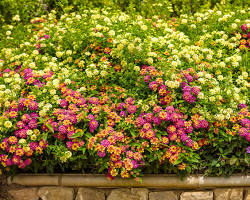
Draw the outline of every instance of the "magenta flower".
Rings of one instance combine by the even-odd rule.
[[[77,122],[77,117],[75,115],[71,115],[69,118],[70,122],[74,124],[78,123]]]
[[[139,166],[138,162],[136,160],[132,160],[131,162],[133,166],[133,168],[138,168]]]
[[[129,105],[127,109],[128,113],[131,114],[135,113],[137,109],[135,108],[137,107],[133,105]]]
[[[28,107],[29,107],[30,110],[34,111],[38,109],[38,103],[34,101],[31,101]]]
[[[12,158],[12,163],[15,165],[19,165],[21,158],[18,156],[14,155]]]
[[[75,144],[71,141],[67,141],[66,143],[66,147],[69,149],[72,149],[72,145]]]
[[[189,74],[185,74],[184,76],[188,82],[192,82],[193,80],[192,76]]]
[[[60,106],[63,108],[66,108],[68,105],[68,101],[64,99],[63,98],[60,102]]]
[[[99,104],[99,99],[95,97],[91,97],[89,100],[89,103],[92,104]]]
[[[150,89],[155,91],[157,89],[158,85],[155,81],[153,81],[149,83],[149,87]]]
[[[179,128],[184,127],[184,125],[185,125],[183,120],[179,119],[178,119],[175,124],[176,127]]]
[[[176,127],[173,125],[169,125],[167,128],[167,132],[170,134],[172,134],[176,132]]]
[[[238,107],[239,109],[246,108],[246,104],[239,104]]]
[[[59,125],[59,132],[62,134],[66,134],[67,132],[67,127],[65,125],[61,125],[60,127]]]
[[[34,112],[30,114],[30,116],[32,119],[36,119],[40,116],[36,113]]]
[[[181,136],[186,133],[185,132],[184,128],[181,128],[177,129],[177,135]]]
[[[240,122],[243,127],[250,128],[250,120],[246,118],[244,118],[240,120]]]
[[[30,115],[28,114],[24,114],[21,118],[21,120],[25,123],[29,122],[31,119]]]
[[[24,122],[20,121],[18,121],[16,125],[17,125],[18,129],[20,129],[24,128],[25,125]]]
[[[7,73],[11,71],[9,68],[8,68],[6,69],[2,72]]]
[[[124,108],[126,104],[124,103],[119,103],[116,109],[118,111],[119,111],[123,109],[124,109]]]
[[[148,122],[152,122],[153,121],[153,117],[154,117],[153,113],[147,113],[145,116],[146,121]]]
[[[23,160],[20,160],[20,162],[18,166],[19,168],[24,169],[26,166]]]
[[[101,145],[102,145],[107,148],[109,145],[110,147],[110,142],[107,140],[103,140],[101,141]]]
[[[250,141],[250,133],[249,131],[245,137],[245,138],[249,143]]]
[[[37,142],[30,142],[30,149],[34,150],[39,146]]]
[[[187,85],[183,87],[183,92],[190,92],[191,91],[191,87],[188,85]]]
[[[185,82],[181,82],[181,87],[183,88],[187,85],[189,85]]]
[[[6,163],[7,166],[9,166],[13,165],[13,163],[11,159],[9,158],[7,158]]]
[[[244,32],[246,32],[248,29],[247,25],[245,24],[244,23],[241,27],[241,30]]]
[[[98,126],[98,122],[95,120],[91,120],[89,123],[90,131],[91,133],[95,131]]]
[[[181,135],[181,141],[186,142],[186,141],[190,139],[189,138],[186,134],[182,134],[184,135]]]
[[[80,106],[86,104],[87,101],[83,98],[79,98],[77,101],[77,105]]]
[[[199,94],[200,90],[198,86],[195,86],[191,88],[192,93],[197,96]]]
[[[104,151],[105,152],[98,151],[97,155],[100,157],[105,157],[106,156],[106,152]]]
[[[153,123],[156,125],[160,125],[162,121],[162,120],[157,117],[153,117]]]
[[[95,120],[95,117],[91,114],[90,113],[87,117],[87,119],[94,120]]]
[[[20,110],[24,110],[23,109],[25,105],[24,106],[25,99],[23,98],[22,97],[19,101],[18,105],[18,109]]]
[[[196,98],[193,96],[192,96],[190,92],[184,92],[182,98],[183,96],[183,99],[189,103],[191,103],[191,104],[195,102]]]
[[[186,142],[186,144],[188,147],[192,147],[193,145],[193,141],[190,139],[189,138]]]
[[[29,158],[27,158],[24,162],[26,166],[30,165],[32,162],[33,161]]]
[[[142,117],[138,117],[135,121],[135,125],[136,123],[137,127],[142,127],[140,126],[144,125],[145,121]]]
[[[240,128],[239,130],[239,134],[242,138],[243,137],[247,136],[248,132],[249,131],[245,128]]]
[[[144,82],[147,82],[147,84],[150,80],[151,76],[150,75],[146,75],[144,78]]]
[[[246,153],[249,154],[250,154],[250,147],[249,145],[246,149]]]
[[[205,120],[200,120],[199,127],[200,125],[200,128],[206,129],[208,126],[209,125],[207,121]]]
[[[186,133],[192,133],[193,131],[193,127],[191,126],[185,128]]]
[[[119,115],[121,116],[119,117],[126,117],[126,112],[125,111],[121,111]]]
[[[27,129],[22,129],[18,131],[18,136],[21,138],[27,138]]]
[[[134,104],[134,99],[132,97],[128,97],[125,101],[126,104]]]
[[[28,127],[32,129],[36,129],[37,127],[37,120],[35,119],[31,119],[28,124]]]

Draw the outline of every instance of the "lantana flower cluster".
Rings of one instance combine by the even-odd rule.
[[[247,19],[248,10],[238,13],[210,10],[205,13],[197,13],[193,16],[183,15],[177,19],[163,20],[158,17],[146,19],[140,16],[131,16],[119,11],[93,9],[75,13],[64,14],[57,20],[55,12],[32,20],[25,28],[29,34],[16,48],[3,48],[0,52],[0,108],[1,112],[0,123],[0,158],[1,168],[5,171],[31,171],[38,166],[43,169],[60,168],[81,171],[86,170],[106,173],[108,178],[112,179],[117,176],[124,178],[133,177],[137,180],[145,172],[173,172],[183,176],[197,171],[220,175],[223,171],[218,169],[217,165],[231,165],[241,162],[244,170],[249,164],[249,155],[250,125],[248,107],[248,92],[249,84],[247,60],[248,51],[241,51],[241,49],[248,49],[249,23]],[[215,27],[210,21],[218,21]],[[233,168],[230,173],[240,169]],[[237,154],[233,153],[237,147]]]

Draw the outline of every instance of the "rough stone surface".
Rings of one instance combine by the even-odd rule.
[[[107,199],[108,200],[148,200],[148,191],[147,189],[139,188],[135,188],[131,189],[116,189],[112,190],[110,194]]]
[[[97,190],[85,188],[79,188],[78,191],[77,195],[75,200],[105,200],[105,196],[104,193]]]
[[[173,193],[175,192],[167,191],[163,191],[159,192],[150,192],[149,195],[149,200],[178,200],[178,198],[177,194]]]
[[[37,194],[37,188],[24,188],[22,189],[17,189],[9,190],[8,193],[9,197],[13,199],[14,200],[38,200],[39,198]]]
[[[38,196],[43,200],[73,200],[73,196],[74,192],[73,188],[61,187],[41,187],[38,192]]]
[[[250,200],[250,189],[247,189],[246,192],[245,199],[243,200]]]
[[[132,188],[131,191],[132,194],[135,194],[139,196],[140,198],[140,200],[148,200],[148,189],[142,188]]]
[[[214,192],[215,200],[242,200],[243,198],[243,189],[215,189]]]
[[[183,192],[180,197],[181,197],[180,200],[213,200],[213,192],[211,191],[208,191],[204,192]]]

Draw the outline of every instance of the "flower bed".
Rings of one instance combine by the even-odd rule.
[[[57,20],[54,12],[40,18],[35,18],[25,27],[27,35],[17,48],[3,48],[0,55],[1,77],[0,93],[1,107],[0,130],[1,167],[4,173],[14,174],[18,172],[63,172],[106,173],[110,180],[117,176],[124,178],[135,177],[137,181],[143,173],[175,173],[181,176],[196,172],[217,175],[229,175],[236,172],[245,172],[249,165],[249,131],[250,125],[248,107],[248,84],[247,60],[249,44],[249,22],[247,18],[248,10],[242,10],[238,13],[223,11],[210,11],[192,16],[183,15],[179,18],[165,21],[157,17],[145,19],[140,16],[130,16],[119,11],[97,9],[90,11],[86,10],[81,13],[66,14]],[[11,42],[13,36],[8,32],[8,40]]]

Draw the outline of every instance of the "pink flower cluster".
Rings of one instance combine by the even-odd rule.
[[[143,65],[140,72],[140,75],[144,76],[144,82],[149,83],[149,87],[151,90],[156,92],[157,91],[159,95],[160,96],[159,101],[161,105],[169,105],[172,101],[172,97],[169,95],[172,93],[171,91],[167,89],[167,87],[164,83],[162,78],[159,77],[163,74],[162,73],[157,71],[154,66],[147,66]]]
[[[238,131],[239,135],[240,136],[244,138],[249,142],[250,142],[250,120],[246,117],[249,117],[249,113],[245,104],[241,104],[239,107],[241,108],[240,112],[237,114],[243,118],[239,120],[240,127]]]
[[[40,89],[44,84],[45,86],[45,82],[42,82],[38,79],[45,79],[47,81],[52,77],[53,73],[54,72],[50,71],[46,72],[43,76],[35,76],[32,69],[31,68],[27,68],[25,69],[21,72],[22,76],[26,83],[26,84],[31,85],[32,83],[35,87],[35,85],[39,87]]]
[[[1,150],[6,152],[6,154],[0,154],[0,161],[3,166],[10,166],[15,165],[20,168],[24,168],[29,165],[30,165],[32,161],[30,157],[36,152],[37,154],[41,154],[48,145],[49,144],[42,139],[38,139],[38,141],[34,141],[30,142],[30,139],[27,133],[30,132],[37,135],[38,138],[40,133],[38,129],[38,124],[37,120],[39,116],[35,111],[36,111],[38,107],[37,102],[29,99],[21,98],[17,104],[14,100],[11,104],[8,110],[3,114],[12,119],[14,118],[17,120],[15,125],[16,129],[14,132],[14,136],[7,137],[1,142],[0,147]],[[25,149],[22,143],[20,145],[18,142],[19,139],[25,139],[26,150]],[[25,110],[27,112],[31,111],[31,113],[27,113],[20,115],[20,113]]]
[[[182,82],[181,85],[183,93],[182,98],[186,101],[191,104],[195,103],[196,99],[196,96],[199,94],[200,90],[198,86],[195,86],[191,87],[188,83],[190,83],[195,80],[195,77],[192,77],[189,73],[185,73],[184,75],[185,79],[189,82],[187,83],[188,82]]]

